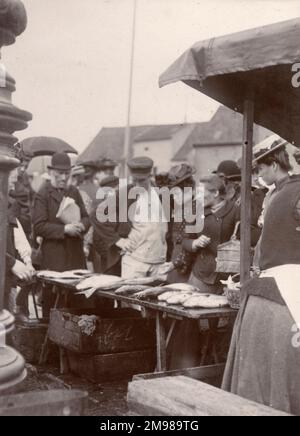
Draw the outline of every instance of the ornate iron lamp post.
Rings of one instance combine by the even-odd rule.
[[[5,67],[1,64],[0,73],[0,342],[0,391],[11,387],[24,379],[26,375],[24,358],[11,347],[6,346],[5,341],[5,336],[13,329],[14,319],[12,315],[4,309],[4,292],[5,280],[7,224],[8,184],[8,180],[9,172],[18,165],[18,161],[14,156],[14,151],[13,146],[17,141],[13,134],[16,131],[26,129],[28,121],[32,118],[30,113],[21,110],[14,106],[12,102],[12,94],[15,90],[15,80],[6,72]],[[3,46],[13,44],[18,36],[25,30],[27,23],[27,17],[25,8],[23,4],[20,0],[0,0],[0,51]]]

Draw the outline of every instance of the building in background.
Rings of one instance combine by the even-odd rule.
[[[238,161],[242,154],[243,126],[243,116],[221,105],[212,118],[207,122],[198,124],[193,134],[192,141],[187,142],[177,153],[173,158],[173,163],[179,163],[186,162],[194,165],[197,171],[197,176],[202,177],[208,175],[217,168],[219,163],[224,160],[231,160]],[[254,129],[254,143],[258,143],[273,133],[268,130],[256,125]]]
[[[132,157],[141,156],[149,157],[154,160],[156,173],[168,171],[173,164],[188,163],[196,167],[198,177],[208,174],[218,166],[220,161],[230,159],[237,161],[241,156],[241,150],[243,134],[243,116],[221,105],[212,118],[208,122],[164,125],[133,126],[131,130],[131,153]],[[95,160],[105,157],[121,162],[124,152],[124,143],[125,127],[103,128],[78,159],[78,163],[90,160]],[[272,132],[255,125],[254,138],[256,144],[271,134]]]
[[[152,158],[155,163],[155,171],[158,172],[169,170],[174,156],[177,152],[186,145],[187,141],[191,141],[191,145],[194,140],[190,140],[197,124],[173,124],[171,125],[159,125],[133,126],[131,129],[131,153],[132,157],[141,156],[146,156]],[[91,160],[96,160],[104,157],[112,159],[120,163],[124,154],[124,142],[125,128],[120,127],[114,128],[103,128],[83,153],[78,158],[78,163]]]

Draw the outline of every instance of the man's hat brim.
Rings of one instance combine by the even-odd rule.
[[[187,174],[181,178],[173,182],[171,181],[170,185],[171,187],[175,187],[179,185],[185,181],[192,178],[195,175],[196,171],[197,170],[193,170],[193,171],[194,172]]]
[[[97,163],[93,162],[88,162],[84,163],[80,163],[80,165],[86,169],[99,170],[99,167]]]
[[[108,176],[100,182],[100,187],[104,188],[105,187],[114,187],[119,185],[119,181],[120,181],[119,177],[115,176]]]
[[[46,167],[50,170],[65,171],[71,171],[72,169],[72,167],[70,166],[53,166],[49,165]]]
[[[136,172],[132,170],[130,170],[131,176],[138,180],[141,180],[151,177],[152,173],[152,171],[146,172],[144,173]]]

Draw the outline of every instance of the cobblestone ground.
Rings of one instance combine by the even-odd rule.
[[[77,389],[87,391],[89,395],[89,404],[85,414],[88,416],[123,416],[128,413],[126,400],[128,380],[98,384],[90,383],[71,374],[64,375],[60,375],[57,368],[48,366],[43,368],[27,365],[28,375],[25,381],[18,388],[18,392],[41,391],[55,389]]]

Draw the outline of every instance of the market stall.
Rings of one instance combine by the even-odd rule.
[[[249,278],[251,261],[250,239],[251,210],[250,206],[252,165],[253,127],[254,122],[273,131],[294,145],[300,147],[300,88],[294,86],[295,66],[299,59],[300,18],[284,22],[199,42],[189,49],[162,74],[159,82],[161,87],[173,83],[181,81],[197,90],[234,110],[244,114],[243,157],[242,161],[241,254],[241,278],[243,282]]]
[[[292,346],[291,330],[296,318],[292,315],[291,306],[285,302],[272,306],[272,299],[266,297],[266,288],[262,278],[247,282],[250,277],[251,261],[250,241],[251,231],[251,185],[253,154],[253,127],[255,122],[271,130],[295,146],[300,148],[300,131],[299,127],[300,107],[300,88],[297,80],[299,68],[299,54],[300,18],[197,43],[183,54],[160,78],[160,86],[181,81],[234,110],[244,114],[242,174],[241,221],[241,251],[240,264],[242,285],[249,284],[248,289],[243,285],[245,296],[243,308],[240,312],[236,326],[223,382],[224,389],[243,397],[295,414],[299,413],[298,387],[291,388],[285,381],[292,374],[297,380],[298,357],[297,348]],[[248,301],[253,303],[253,314],[262,301],[266,301],[266,307],[273,306],[272,327],[268,321],[269,336],[264,328],[260,329],[264,321],[264,312],[256,320],[250,315]],[[283,277],[279,271],[280,279],[272,278],[272,295],[278,288],[281,279],[281,289],[289,287],[290,275]],[[297,270],[299,259],[295,255],[296,262],[275,261],[269,268],[291,267],[291,263]],[[286,321],[280,331],[286,333],[286,338],[279,339],[274,327],[283,321],[285,315]],[[255,293],[257,286],[261,288],[263,297],[256,302],[255,298],[251,300],[251,293]],[[280,210],[275,200],[267,217],[274,216],[274,210]],[[273,333],[276,337],[275,343],[267,350],[266,345]],[[287,176],[287,183],[297,186],[297,177]],[[249,343],[251,327],[254,335],[254,348],[250,350]],[[278,222],[270,232],[274,232],[285,231]],[[264,366],[264,372],[254,359],[259,355]],[[296,295],[298,290],[291,282],[288,290]],[[290,212],[291,206],[284,208],[283,216]],[[249,319],[253,322],[250,329],[244,321]],[[289,368],[284,368],[283,361],[287,364],[293,362]],[[297,227],[296,232],[291,240],[297,241]],[[293,358],[286,358],[289,349]],[[263,344],[258,351],[257,343]],[[274,349],[276,358],[272,361]],[[221,390],[217,393],[221,398]],[[276,247],[276,253],[281,247]],[[280,308],[284,307],[282,315]],[[283,190],[281,196],[285,195]]]
[[[234,320],[238,311],[230,308],[226,297],[214,297],[215,301],[209,302],[213,297],[208,295],[201,297],[193,292],[175,288],[181,285],[162,285],[158,287],[147,285],[129,284],[133,282],[119,279],[119,283],[112,284],[110,289],[102,289],[98,280],[104,280],[105,276],[96,275],[88,278],[91,284],[98,281],[98,289],[87,289],[83,291],[86,295],[113,301],[116,307],[134,307],[137,313],[144,319],[152,319],[155,324],[156,350],[156,372],[167,372],[167,350],[175,328],[176,324],[184,320]],[[70,307],[69,300],[80,293],[80,283],[84,283],[84,279],[69,279],[60,277],[54,278],[44,276],[41,272],[38,279],[42,284],[52,288],[52,292],[56,293],[56,302],[53,310]],[[220,362],[213,338],[217,327],[209,329],[205,339],[200,366],[205,364],[209,348],[211,348],[215,367],[218,371]],[[45,340],[40,358],[40,364],[45,363],[49,342],[49,331],[51,331],[51,322]],[[65,371],[63,343],[60,343],[61,355],[61,370]],[[150,282],[154,285],[162,282],[159,278],[141,280],[141,283]],[[162,300],[163,296],[169,296],[178,300],[172,304]],[[192,298],[198,300],[202,298],[200,303],[193,303]],[[185,306],[179,301],[184,299]],[[192,301],[188,307],[188,300]]]

